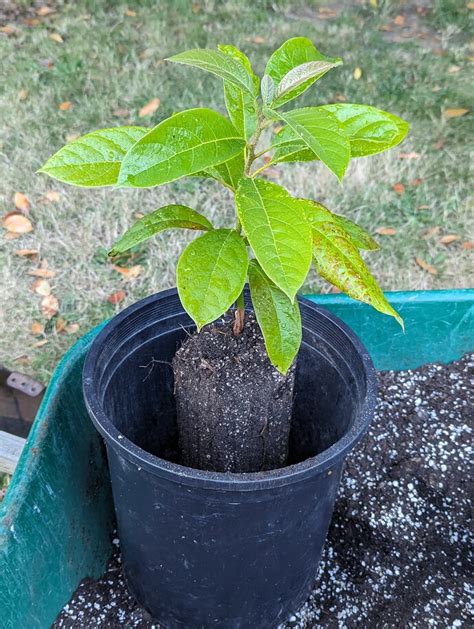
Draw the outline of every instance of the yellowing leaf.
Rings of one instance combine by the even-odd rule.
[[[139,117],[145,117],[153,114],[158,108],[160,104],[160,99],[158,98],[154,98],[145,105],[139,110]]]
[[[362,70],[359,66],[354,69],[353,76],[355,80],[359,80],[362,76]]]
[[[53,318],[57,313],[59,309],[59,302],[57,298],[53,294],[49,294],[43,298],[41,302],[40,307],[41,312],[45,318],[49,320]]]
[[[439,243],[447,245],[459,240],[460,238],[458,235],[454,234],[449,234],[440,238]]]
[[[48,279],[53,277],[57,274],[56,273],[55,271],[44,268],[37,268],[39,269],[35,269],[28,272],[28,275],[41,278],[46,278]]]
[[[26,196],[23,193],[19,192],[15,192],[14,197],[14,204],[17,209],[26,214],[29,212],[30,208],[30,203]]]
[[[72,102],[70,101],[64,101],[58,105],[58,108],[62,111],[67,111],[71,109],[72,107]]]
[[[461,108],[449,108],[443,111],[443,117],[446,119],[454,118],[463,116],[469,112],[469,109]]]
[[[11,212],[4,217],[3,222],[3,226],[8,232],[16,234],[24,234],[33,231],[33,227],[31,221],[21,213]]]
[[[31,289],[36,293],[42,296],[47,296],[51,294],[51,287],[48,281],[42,278],[38,278],[32,283]]]
[[[52,33],[49,35],[49,39],[56,42],[57,43],[63,43],[64,41],[62,37],[59,33]]]
[[[437,269],[433,266],[420,257],[416,257],[415,260],[417,265],[424,270],[429,273],[433,275],[437,275],[438,273]]]

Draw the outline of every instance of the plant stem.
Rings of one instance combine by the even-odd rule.
[[[241,334],[243,330],[244,326],[245,314],[245,304],[244,295],[243,291],[242,291],[236,301],[236,308],[234,317],[233,332],[236,337]]]
[[[274,165],[274,162],[269,162],[269,163],[264,165],[253,172],[253,173],[249,176],[253,178],[257,175],[273,165]]]

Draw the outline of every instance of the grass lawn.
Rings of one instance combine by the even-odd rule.
[[[158,236],[122,264],[143,266],[137,278],[124,277],[106,260],[105,252],[134,219],[134,215],[178,200],[203,212],[218,225],[228,225],[233,213],[231,196],[211,181],[191,178],[160,188],[144,191],[99,189],[94,191],[65,187],[34,171],[71,136],[103,127],[125,124],[154,125],[177,110],[205,105],[224,111],[220,80],[197,70],[164,63],[162,58],[185,49],[232,42],[248,53],[260,73],[269,54],[290,36],[307,35],[325,54],[344,57],[344,65],[328,74],[298,102],[303,105],[342,101],[368,103],[402,116],[411,123],[411,133],[402,145],[388,153],[352,163],[341,187],[326,169],[315,163],[280,166],[271,173],[274,180],[359,222],[379,239],[383,250],[368,254],[369,264],[384,289],[421,289],[465,287],[472,283],[470,239],[473,213],[470,204],[468,132],[472,131],[472,113],[447,118],[446,109],[471,109],[473,56],[468,47],[469,21],[474,13],[463,0],[412,2],[334,2],[266,0],[132,1],[81,0],[49,3],[54,12],[39,17],[41,4],[22,0],[0,5],[0,53],[4,64],[0,92],[0,146],[2,215],[14,209],[14,192],[22,192],[30,200],[33,231],[11,241],[0,236],[0,264],[1,270],[0,363],[47,381],[61,355],[79,335],[133,301],[174,284],[174,265],[184,245],[193,235],[175,232]],[[31,289],[35,278],[27,274],[41,264],[56,273],[48,282],[59,303],[59,314],[49,321],[40,313],[41,296]],[[150,116],[140,118],[139,110],[153,98],[160,98],[160,107]],[[304,290],[325,292],[331,287],[312,276]],[[110,304],[106,298],[122,289],[127,295],[118,305]],[[19,249],[38,249],[38,261],[15,253]],[[447,234],[458,237],[450,245],[442,242]],[[382,228],[393,235],[376,234]],[[428,263],[424,270],[415,259]]]

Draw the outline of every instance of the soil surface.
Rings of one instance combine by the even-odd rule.
[[[271,365],[266,352],[263,337],[254,315],[247,313],[242,333],[237,336],[232,332],[233,318],[204,327],[202,331],[187,337],[173,358],[177,420],[182,464],[192,468],[222,472],[256,472],[280,468],[287,464],[295,375],[294,363],[285,376]]]
[[[284,625],[285,629],[382,627],[386,628],[473,627],[474,621],[469,606],[470,576],[473,572],[469,552],[470,509],[469,488],[473,410],[474,358],[473,354],[449,365],[429,365],[413,371],[381,373],[378,410],[368,435],[348,459],[315,586],[308,602]],[[55,623],[53,627],[123,627],[158,628],[126,592],[120,564],[119,539],[114,539],[115,550],[105,575],[97,582],[84,580]]]

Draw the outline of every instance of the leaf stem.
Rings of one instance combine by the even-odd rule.
[[[275,162],[271,162],[271,161],[267,164],[265,164],[261,167],[255,170],[250,176],[252,179],[260,173],[264,171],[268,168],[275,164]]]

